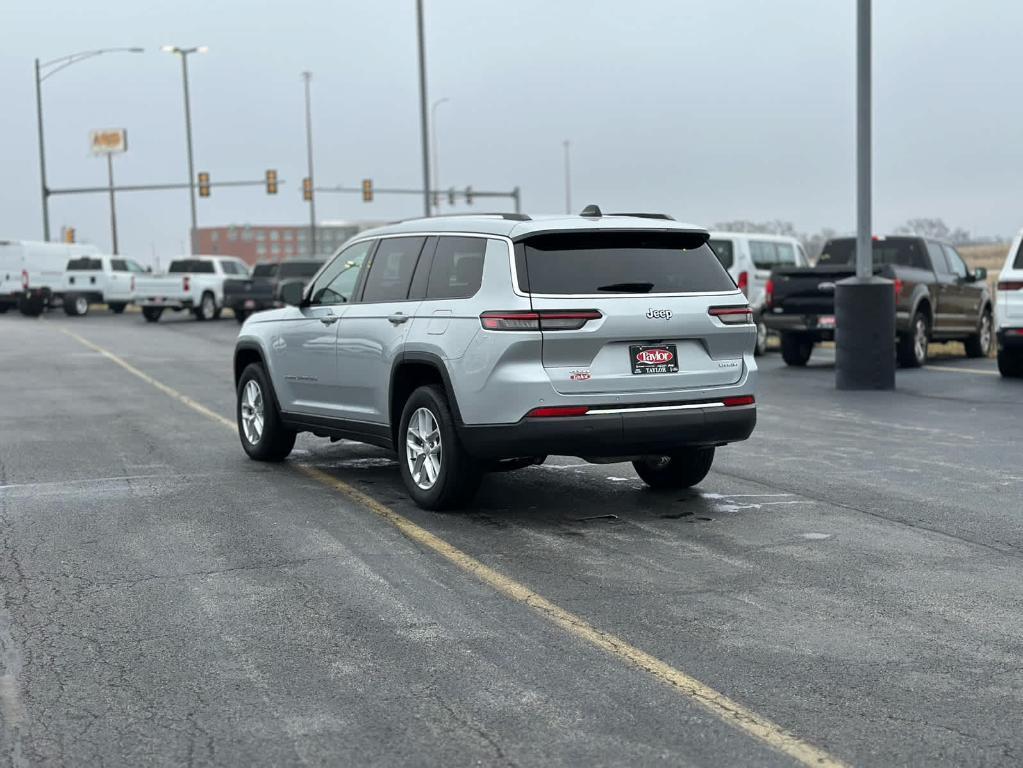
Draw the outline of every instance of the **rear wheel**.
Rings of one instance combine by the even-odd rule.
[[[805,366],[811,356],[814,344],[812,339],[803,334],[791,332],[782,332],[781,337],[781,348],[783,360],[787,365],[799,367]]]
[[[29,298],[21,296],[18,301],[18,307],[21,314],[30,317],[37,317],[41,315],[46,307],[42,296],[36,296]]]
[[[1010,352],[1004,349],[999,349],[997,358],[999,371],[1002,376],[1008,378],[1018,378],[1023,377],[1023,351]]]
[[[754,355],[759,356],[763,355],[767,352],[768,332],[767,326],[764,323],[762,317],[758,317],[756,321],[756,342],[754,350]]]
[[[993,325],[991,311],[987,308],[982,315],[979,323],[977,333],[965,339],[964,344],[966,355],[971,358],[980,358],[989,356],[992,348],[993,338]]]
[[[215,298],[211,292],[206,292],[201,296],[199,307],[192,311],[197,319],[203,321],[215,319],[219,313],[216,304]]]
[[[63,302],[63,307],[66,314],[70,316],[83,316],[88,313],[89,305],[87,298],[80,295],[65,295]]]
[[[648,486],[655,489],[681,489],[688,488],[701,482],[707,475],[712,465],[715,453],[715,447],[685,449],[670,455],[648,456],[632,462],[637,473]]]
[[[404,406],[397,436],[400,472],[410,496],[417,505],[427,510],[443,510],[461,507],[471,500],[478,488],[482,478],[482,469],[468,454],[460,444],[445,392],[437,385],[421,386],[413,392]]]
[[[115,314],[119,314],[123,313],[126,307],[126,303],[109,303],[108,306],[109,310]]]
[[[920,367],[926,364],[927,360],[930,334],[929,317],[923,312],[919,311],[914,314],[909,332],[898,337],[897,348],[897,359],[900,366],[908,368]]]
[[[142,308],[142,313],[146,321],[154,323],[159,320],[163,312],[163,307],[151,307],[147,306]]]
[[[253,363],[245,368],[238,382],[236,414],[239,436],[244,450],[253,460],[275,462],[284,460],[293,449],[297,435],[295,431],[287,428],[282,421],[265,372],[261,364]]]

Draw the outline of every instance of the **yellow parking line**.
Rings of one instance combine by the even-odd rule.
[[[926,369],[942,371],[968,374],[983,375],[1000,376],[999,371],[970,368],[962,368],[927,364]]]
[[[633,646],[615,635],[598,629],[580,617],[558,606],[519,582],[491,568],[358,489],[312,466],[297,463],[297,469],[308,477],[362,505],[395,527],[410,540],[432,551],[512,600],[527,605],[549,621],[589,644],[645,671],[727,723],[806,766],[822,768],[838,768],[846,764],[680,670]],[[62,332],[193,410],[235,431],[235,423],[141,371],[115,354],[66,329]]]

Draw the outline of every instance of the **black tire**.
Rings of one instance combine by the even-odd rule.
[[[460,443],[444,389],[435,385],[418,387],[404,404],[397,434],[398,459],[401,475],[410,496],[417,505],[426,510],[441,510],[456,509],[465,505],[474,497],[482,479],[483,471],[479,464],[469,456]],[[438,452],[431,455],[439,458],[439,467],[431,487],[424,488],[414,479],[409,457],[412,450],[407,446],[410,421],[421,409],[425,409],[433,419],[439,439]]]
[[[147,306],[142,308],[142,313],[146,321],[149,322],[154,323],[158,321],[162,315],[163,311],[163,307],[153,307]]]
[[[11,305],[7,304],[0,304],[0,314],[2,314],[6,313],[9,309]]]
[[[239,324],[243,324],[249,315],[243,310],[234,310],[234,314],[235,318]]]
[[[63,308],[65,313],[69,316],[85,316],[89,310],[89,304],[87,298],[81,295],[73,294],[66,294],[63,298]]]
[[[768,330],[763,320],[762,316],[758,316],[755,321],[756,325],[757,333],[754,351],[755,356],[761,356],[767,353]]]
[[[1010,352],[1004,349],[999,349],[997,357],[998,367],[1000,374],[1006,378],[1019,378],[1023,377],[1023,351]]]
[[[985,308],[978,323],[977,333],[968,337],[964,341],[964,346],[967,357],[974,358],[984,358],[990,355],[992,348],[994,336],[992,314],[990,308]]]
[[[125,311],[126,305],[125,303],[109,303],[108,306],[109,310],[115,314],[121,314]]]
[[[677,490],[691,487],[699,483],[706,477],[712,465],[715,453],[715,447],[686,449],[668,456],[649,456],[632,462],[637,473],[644,482],[653,489],[664,490]]]
[[[193,310],[193,314],[198,321],[215,320],[219,313],[214,295],[209,291],[202,293],[199,306]]]
[[[45,304],[44,300],[41,296],[37,296],[30,298],[21,295],[18,300],[18,307],[21,314],[28,317],[36,317],[41,316],[45,308]]]
[[[802,367],[806,365],[812,354],[814,343],[812,339],[803,334],[792,332],[781,332],[781,351],[784,362],[789,366]]]
[[[908,332],[899,336],[897,342],[897,361],[900,366],[906,368],[915,368],[924,366],[927,362],[928,346],[930,339],[930,318],[925,312],[917,311],[914,315]]]
[[[258,461],[273,462],[283,461],[293,450],[297,435],[295,431],[287,428],[282,422],[273,391],[262,365],[258,363],[251,363],[244,370],[239,380],[236,401],[236,420],[239,437],[243,448],[250,458]],[[251,382],[259,393],[259,406],[262,410],[262,426],[254,442],[246,432],[245,418],[250,414],[247,410],[243,415],[244,401]]]

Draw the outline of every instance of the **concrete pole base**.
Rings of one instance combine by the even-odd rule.
[[[836,331],[836,388],[840,390],[893,390],[895,386],[895,300],[892,280],[878,277],[863,279],[854,277],[838,282],[835,289]]]

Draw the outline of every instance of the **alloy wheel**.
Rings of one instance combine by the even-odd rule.
[[[982,317],[979,332],[979,339],[981,348],[985,357],[990,354],[992,343],[992,319],[990,315],[985,312]]]
[[[914,354],[918,362],[922,365],[926,360],[928,340],[927,339],[927,325],[924,317],[918,317],[914,329]]]
[[[442,464],[442,442],[438,424],[434,415],[428,408],[420,407],[412,414],[407,427],[406,440],[406,459],[413,482],[422,490],[430,490],[436,483],[440,473]]]
[[[88,302],[86,298],[82,296],[74,298],[74,307],[76,315],[85,315],[88,310]]]
[[[264,402],[261,388],[255,380],[249,380],[243,390],[241,408],[242,427],[246,440],[253,445],[259,442],[263,432],[264,424]]]

